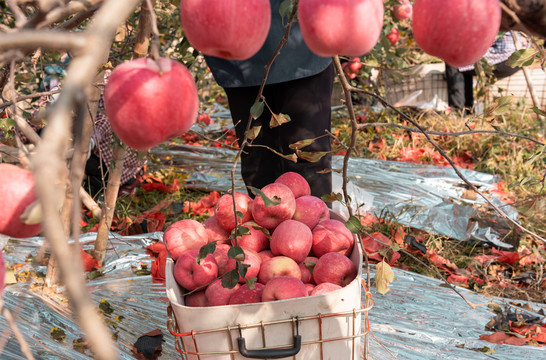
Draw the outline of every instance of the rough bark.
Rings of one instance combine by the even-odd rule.
[[[501,30],[505,31],[512,30],[526,31],[533,35],[546,39],[546,0],[502,0],[502,3],[507,7],[503,10],[501,26]]]

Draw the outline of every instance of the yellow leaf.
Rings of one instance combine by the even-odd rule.
[[[383,294],[387,293],[390,289],[388,285],[390,283],[395,279],[394,274],[391,267],[384,261],[382,261],[376,265],[375,277],[376,287],[379,293]]]

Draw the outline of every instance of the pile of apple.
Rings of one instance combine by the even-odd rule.
[[[172,273],[178,284],[190,293],[185,296],[185,306],[212,306],[255,303],[317,295],[340,289],[350,283],[357,275],[357,268],[349,257],[354,246],[354,236],[342,221],[330,218],[329,208],[323,200],[310,194],[309,184],[302,176],[294,172],[287,172],[280,176],[276,181],[261,188],[261,192],[253,200],[247,193],[237,192],[223,195],[216,204],[214,214],[202,223],[192,219],[181,220],[169,226],[164,233],[163,240],[169,254],[175,262]],[[245,278],[240,276],[237,284],[231,288],[222,286],[222,277],[237,268],[246,268]],[[210,243],[215,243],[214,251],[198,259],[200,249]],[[239,233],[236,228],[233,201],[235,201],[239,223]],[[243,250],[238,253],[234,249]]]

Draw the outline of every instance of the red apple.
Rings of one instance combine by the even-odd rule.
[[[274,255],[282,255],[290,257],[297,263],[301,262],[309,255],[313,242],[313,235],[310,228],[305,224],[299,221],[288,219],[279,224],[275,229],[272,234],[270,245],[271,250]]]
[[[26,208],[37,200],[37,194],[35,190],[35,182],[33,174],[28,170],[18,166],[6,163],[1,163],[0,168],[0,233],[15,238],[23,238],[35,236],[39,234],[42,228],[41,223],[33,224],[26,224],[21,221],[21,215],[25,212]]]
[[[473,64],[480,60],[493,43],[500,28],[501,16],[500,0],[467,0],[449,1],[427,0],[415,0],[412,24],[414,38],[423,51],[430,55],[438,57],[453,67],[461,67]]]
[[[361,59],[358,57],[354,57],[350,59],[350,60],[347,67],[350,72],[355,74],[359,72],[363,65],[362,66]]]
[[[310,292],[310,296],[323,294],[343,288],[339,285],[327,282],[324,282],[314,287],[314,289]]]
[[[390,33],[386,35],[386,37],[392,46],[393,46],[397,43],[400,38],[400,34],[399,30],[396,27],[392,27]]]
[[[192,45],[203,54],[233,60],[245,60],[257,53],[264,43],[269,31],[271,19],[271,8],[268,0],[180,0],[180,15],[184,34]]]
[[[217,221],[226,231],[231,232],[235,227],[235,217],[233,205],[233,196],[230,194],[223,194],[220,198],[215,206],[214,213]],[[248,194],[240,192],[234,192],[236,211],[242,213],[242,218],[238,215],[238,223],[239,225],[245,222],[252,220],[252,199]]]
[[[262,302],[262,292],[266,285],[259,283],[255,283],[253,289],[248,289],[246,284],[243,285],[234,292],[231,296],[229,300],[229,305],[243,304],[256,303]]]
[[[313,256],[308,256],[301,262],[298,265],[300,269],[301,273],[301,280],[305,283],[314,283],[313,274],[312,276],[313,270],[315,265],[318,260],[318,258]]]
[[[211,254],[208,255],[198,263],[197,262],[198,250],[189,250],[180,255],[176,262],[173,270],[175,279],[179,285],[188,290],[191,291],[206,285],[210,283],[216,279],[218,275],[218,268],[216,262]]]
[[[264,250],[261,251],[257,253],[261,258],[262,259],[262,263],[271,258],[274,257],[273,253],[268,249]]]
[[[320,56],[327,57],[338,55],[360,56],[370,52],[380,38],[383,22],[384,8],[382,0],[300,0],[298,7],[298,19],[303,39],[311,51]]]
[[[310,295],[312,291],[316,286],[314,283],[304,283],[305,286],[307,290],[308,295]]]
[[[205,294],[205,290],[201,290],[184,296],[184,305],[190,307],[205,307],[209,306],[208,301]]]
[[[208,306],[217,306],[228,305],[230,298],[235,291],[241,287],[241,284],[236,284],[234,288],[229,289],[222,286],[222,280],[218,279],[212,283],[207,287],[205,291],[205,295],[207,300]]]
[[[1,298],[5,284],[5,270],[6,272],[4,259],[3,257],[2,250],[0,250],[0,298]]]
[[[237,239],[237,246],[246,247],[252,249],[257,252],[267,249],[269,246],[269,240],[267,236],[264,231],[260,230],[261,227],[254,222],[250,221],[242,224],[242,226],[248,229],[249,233],[243,235]],[[232,240],[232,245],[235,246],[235,242],[236,241]],[[267,231],[266,229],[263,230]]]
[[[296,199],[301,196],[310,195],[311,191],[310,186],[308,182],[301,174],[294,172],[285,172],[276,179],[274,183],[281,183],[288,186],[292,191]]]
[[[354,242],[354,237],[350,230],[346,227],[344,223],[338,220],[332,219],[328,219],[318,223],[312,230],[313,238],[312,253],[319,258],[323,255],[330,252],[337,252],[348,257],[352,250]]]
[[[317,197],[310,195],[302,196],[296,199],[296,208],[292,219],[299,221],[307,225],[311,230],[321,221],[326,220],[330,218],[329,208],[323,200]]]
[[[280,224],[283,220],[291,219],[295,211],[296,204],[294,195],[291,189],[287,186],[281,183],[272,183],[263,187],[261,190],[269,199],[280,202],[276,205],[267,204],[269,205],[267,207],[261,196],[256,196],[252,203],[252,216],[257,224],[271,230]]]
[[[160,69],[155,61],[149,58],[141,58],[122,63],[113,70],[104,89],[104,107],[114,133],[126,144],[133,149],[145,151],[169,139],[183,134],[192,126],[196,119],[198,110],[198,98],[196,85],[193,76],[185,66],[177,61],[166,58],[159,58]]]
[[[206,231],[208,235],[208,241],[211,242],[216,241],[216,244],[230,244],[230,233],[223,228],[217,221],[214,215],[206,219],[202,224]]]
[[[218,268],[218,276],[221,276],[225,274],[228,270],[228,269],[227,265],[230,259],[228,255],[228,252],[231,247],[229,244],[217,244],[215,250],[212,254],[217,264]]]
[[[413,6],[409,0],[400,0],[400,4],[394,5],[393,9],[393,13],[394,17],[398,20],[404,20],[412,17],[413,10]]]
[[[184,219],[171,224],[165,231],[163,235],[163,241],[165,244],[169,255],[176,261],[181,254],[189,250],[198,250],[209,242],[209,236],[201,223],[192,219]]]
[[[309,296],[308,295],[307,289],[304,284],[300,279],[288,276],[281,276],[272,279],[266,283],[262,293],[262,302],[274,301],[279,300],[303,297]]]
[[[258,275],[258,281],[263,284],[265,284],[273,278],[280,276],[289,276],[301,279],[301,271],[298,264],[292,259],[286,256],[275,256],[263,262],[262,262],[259,274]]]
[[[344,287],[356,278],[357,270],[353,262],[347,257],[335,252],[331,252],[320,257],[315,266],[313,272],[313,277],[317,285],[325,282],[329,282]]]
[[[241,247],[245,255],[245,259],[240,263],[244,264],[249,265],[245,278],[239,276],[239,282],[244,283],[246,279],[250,279],[254,277],[258,277],[262,261],[261,257],[259,256],[257,252],[249,248]],[[226,265],[226,272],[228,272],[235,269],[237,265],[235,259],[230,258]]]

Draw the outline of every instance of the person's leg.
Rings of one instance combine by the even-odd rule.
[[[290,116],[291,121],[275,128],[271,129],[278,144],[277,150],[284,154],[290,154],[296,152],[289,146],[299,141],[318,138],[311,144],[301,149],[302,152],[326,152],[324,156],[317,161],[307,161],[299,157],[296,163],[283,158],[278,159],[281,167],[278,175],[290,171],[299,173],[309,182],[312,195],[319,197],[332,192],[331,161],[331,140],[326,130],[331,131],[331,98],[335,72],[332,64],[326,70],[314,76],[271,86],[265,95],[266,99],[271,107],[273,112],[285,114]],[[270,103],[267,98],[273,98]]]
[[[253,143],[263,145],[259,147],[246,147],[241,157],[241,172],[245,185],[260,188],[275,181],[278,176],[287,171],[293,171],[299,173],[307,179],[310,184],[313,194],[320,197],[331,192],[331,175],[328,171],[322,175],[316,172],[331,168],[331,141],[324,130],[330,130],[331,120],[331,97],[333,86],[334,71],[332,64],[324,71],[317,75],[280,84],[266,86],[263,94],[268,104],[276,114],[282,113],[290,116],[291,122],[270,129],[271,114],[266,106],[263,113],[258,119],[253,121],[253,126],[262,126],[261,131]],[[249,116],[249,111],[257,95],[258,87],[248,87],[244,88],[225,88],[233,121],[236,126],[236,134],[239,140],[239,145],[244,136]],[[306,152],[323,151],[328,153],[317,162],[310,162],[299,159],[297,163],[287,160],[272,152],[269,148],[286,155],[296,152],[288,146],[297,141],[324,136],[301,150]]]
[[[446,63],[445,66],[445,72],[447,84],[448,98],[448,105],[455,110],[461,110],[464,108],[466,100],[465,95],[465,76],[456,68],[451,66]]]
[[[241,156],[241,174],[246,186],[251,186],[259,189],[266,185],[275,181],[280,171],[280,166],[278,161],[278,157],[265,147],[256,147],[246,146]],[[230,111],[235,128],[236,135],[240,146],[244,137],[250,114],[250,108],[254,103],[260,87],[244,87],[242,88],[226,88],[225,90],[228,100]],[[267,134],[269,131],[269,122],[271,115],[265,108],[263,114],[257,119],[252,122],[252,127],[261,126],[262,129],[256,138],[253,143],[275,148],[275,139]],[[250,196],[254,197],[250,190],[247,190]]]
[[[475,73],[474,70],[470,70],[472,71],[463,72],[462,74],[464,78],[464,94],[465,100],[464,104],[466,113],[470,113],[471,112],[474,106],[474,97],[473,90],[474,92],[473,83],[473,77]]]
[[[89,191],[90,195],[93,197],[95,197],[103,192],[105,186],[102,186],[107,183],[108,175],[108,170],[105,164],[100,161],[99,157],[92,153],[86,163],[85,166],[84,188]],[[104,184],[102,178],[104,172]]]

